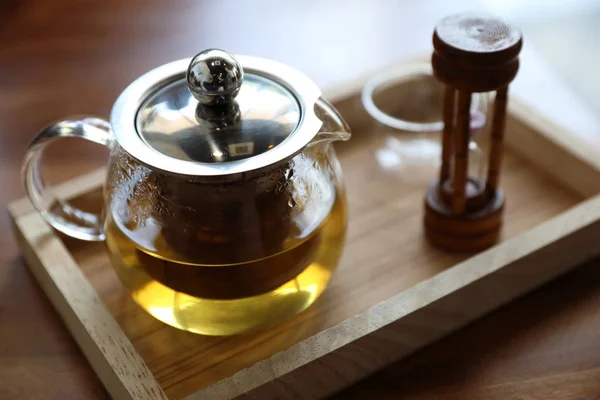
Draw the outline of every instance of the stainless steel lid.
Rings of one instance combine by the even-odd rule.
[[[315,114],[314,106],[321,93],[317,86],[303,74],[280,63],[252,57],[235,57],[221,50],[212,49],[199,53],[195,58],[177,61],[152,70],[135,81],[121,94],[112,111],[111,121],[115,138],[126,151],[143,163],[155,168],[178,174],[200,176],[222,176],[261,169],[288,159],[303,149],[318,132],[322,124]]]

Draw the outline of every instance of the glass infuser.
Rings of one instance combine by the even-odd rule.
[[[377,128],[380,144],[375,151],[375,157],[382,168],[397,175],[401,182],[414,181],[419,182],[437,171],[440,165],[441,147],[439,137],[444,127],[443,113],[444,85],[435,77],[430,63],[414,62],[392,68],[374,76],[368,80],[363,88],[361,96],[363,106],[369,115],[381,126]],[[472,160],[476,161],[484,157],[480,140],[487,124],[489,98],[489,93],[473,93],[471,105],[471,132],[470,148],[473,154]],[[484,168],[485,161],[469,164],[475,173],[478,165]]]
[[[84,240],[105,241],[116,272],[137,303],[156,318],[177,328],[209,335],[227,335],[272,326],[309,307],[325,289],[338,262],[343,247],[346,225],[346,203],[341,170],[332,142],[351,138],[348,126],[309,78],[292,68],[270,60],[234,55],[212,48],[191,59],[180,60],[158,67],[135,80],[118,98],[112,110],[110,123],[97,119],[68,120],[52,124],[39,133],[28,149],[23,170],[27,191],[33,203],[50,225],[66,234]],[[102,216],[78,210],[43,187],[39,160],[44,147],[61,137],[78,137],[105,145],[110,149]]]

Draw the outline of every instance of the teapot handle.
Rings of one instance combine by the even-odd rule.
[[[22,175],[28,196],[34,206],[51,226],[68,235],[82,240],[93,241],[104,241],[103,219],[101,215],[82,211],[70,205],[66,200],[58,198],[51,191],[46,189],[41,174],[41,167],[40,163],[43,150],[50,144],[61,138],[70,137],[82,138],[105,146],[109,145],[111,135],[109,123],[103,120],[94,118],[85,118],[78,120],[66,120],[50,125],[38,133],[29,146],[22,167]]]

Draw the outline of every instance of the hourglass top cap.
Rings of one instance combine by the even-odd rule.
[[[519,61],[518,56],[522,47],[522,35],[518,28],[495,17],[483,14],[459,14],[444,18],[437,24],[433,36],[434,52],[432,58],[432,65],[435,76],[444,83],[458,89],[473,92],[482,92],[491,91],[507,85],[514,79],[519,68]]]
[[[217,49],[208,49],[199,53],[193,57],[188,67],[186,77],[189,90],[197,101],[206,105],[223,104],[230,103],[239,92],[243,81],[244,73],[240,64],[236,58],[231,54],[225,51]]]
[[[457,62],[468,61],[478,64],[498,65],[508,62],[517,57],[522,47],[522,34],[517,27],[496,17],[485,14],[466,13],[448,16],[439,21],[434,31],[433,42],[436,53],[445,58],[451,59]]]

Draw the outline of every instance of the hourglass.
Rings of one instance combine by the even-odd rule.
[[[432,65],[435,76],[445,85],[443,112],[444,127],[442,138],[441,166],[438,180],[431,185],[426,195],[424,224],[426,237],[433,244],[446,250],[460,252],[479,251],[492,245],[497,241],[501,227],[505,196],[499,186],[500,171],[507,101],[508,85],[516,76],[519,64],[518,55],[522,46],[522,38],[519,30],[493,17],[468,14],[445,17],[437,24],[433,37],[434,52],[432,58]],[[478,111],[472,109],[472,97],[474,93],[488,93],[482,97],[495,100],[490,108],[493,112],[490,129],[485,129],[485,117],[478,125]],[[476,143],[485,134],[489,134],[490,145],[487,156]]]

